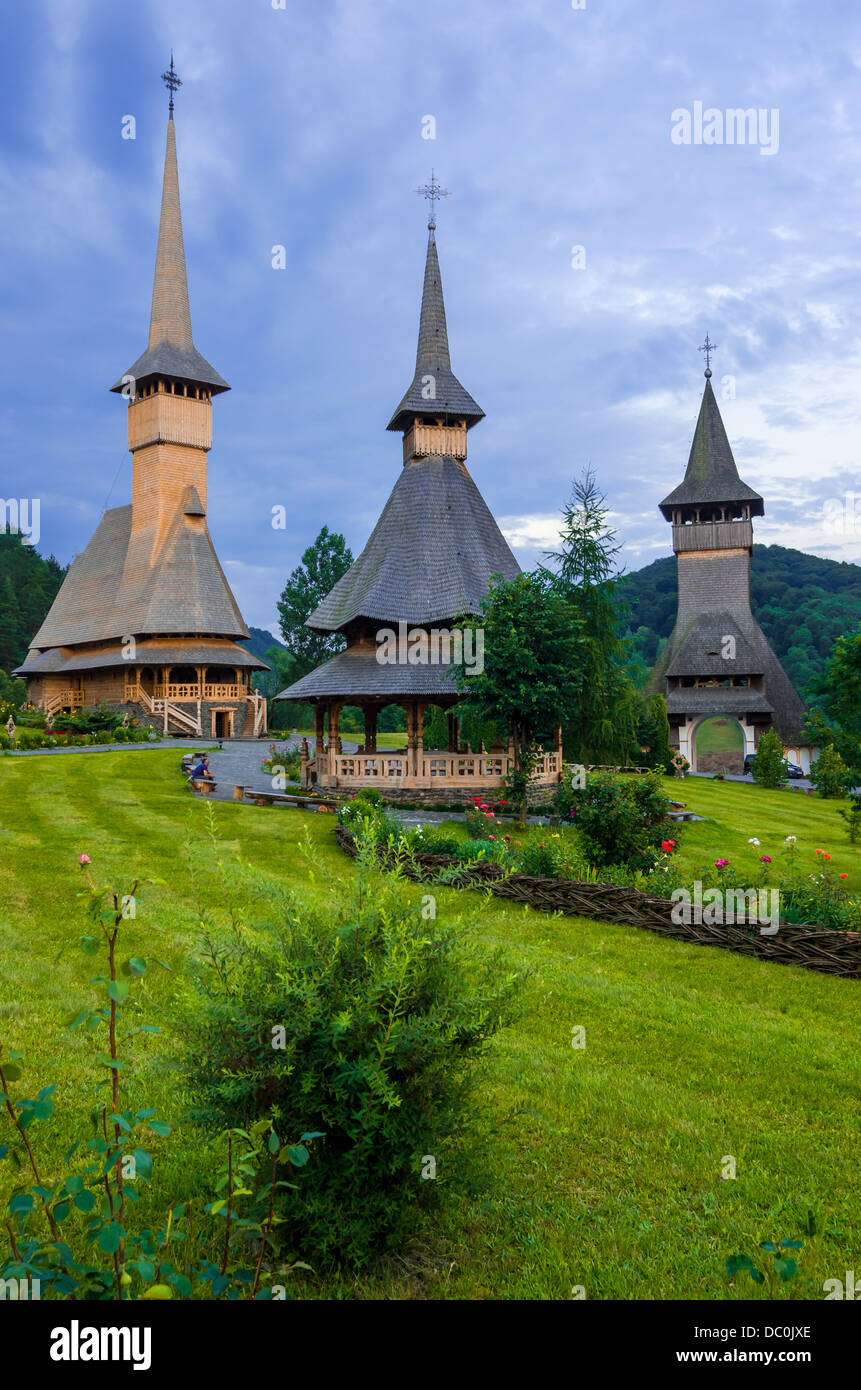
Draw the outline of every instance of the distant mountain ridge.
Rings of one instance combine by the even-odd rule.
[[[826,559],[782,546],[754,545],[751,566],[752,609],[781,663],[802,697],[810,697],[812,683],[821,675],[837,636],[855,630],[861,620],[861,565]],[[676,556],[667,556],[622,577],[618,596],[631,609],[626,624],[636,653],[650,670],[674,625],[677,606]]]
[[[274,636],[269,630],[248,625],[249,639],[241,644],[257,658],[265,661],[267,652],[274,648],[287,652],[287,648],[282,641]]]

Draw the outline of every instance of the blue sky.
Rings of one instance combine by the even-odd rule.
[[[718,343],[714,380],[740,472],[767,500],[756,538],[840,559],[861,561],[861,242],[861,11],[849,3],[729,0],[705,8],[682,0],[587,0],[583,9],[555,0],[285,0],[140,0],[132,9],[102,0],[29,0],[4,6],[0,141],[2,324],[2,495],[41,499],[41,549],[67,561],[86,544],[104,509],[131,496],[123,402],[107,390],[146,346],[168,100],[159,79],[172,47],[183,84],[175,113],[195,344],[234,388],[214,402],[214,444],[209,459],[209,526],[247,622],[274,627],[276,598],[288,573],[324,522],[360,551],[399,473],[401,439],[384,428],[412,375],[425,242],[425,206],[412,191],[434,169],[451,193],[439,212],[438,238],[454,370],[488,415],[470,434],[470,469],[524,567],[552,545],[572,476],[591,463],[605,491],[631,570],[670,552],[670,534],[656,504],[682,477],[701,395],[704,333]],[[675,143],[672,131],[697,102],[716,112],[748,107],[765,113],[772,143]],[[272,269],[271,248],[286,246],[286,270]],[[275,505],[287,507],[287,530],[270,526]],[[136,139],[121,139],[125,115],[135,116]]]

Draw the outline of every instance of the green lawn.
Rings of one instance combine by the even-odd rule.
[[[380,751],[384,750],[397,749],[405,747],[407,738],[406,732],[377,731],[377,747]],[[361,745],[365,739],[362,731],[341,731],[342,740],[348,742]],[[305,737],[311,741],[315,738],[314,732],[309,730],[298,731],[298,737]],[[274,741],[285,736],[283,732],[271,734]]]
[[[725,752],[744,751],[744,736],[740,725],[735,720],[714,718],[704,721],[696,730],[696,744],[698,753]]]
[[[451,1193],[403,1256],[360,1278],[300,1275],[294,1292],[300,1297],[569,1298],[576,1284],[591,1298],[745,1298],[751,1283],[727,1286],[723,1259],[767,1239],[801,1236],[800,1283],[779,1294],[819,1298],[823,1280],[861,1267],[861,1166],[858,1155],[858,984],[685,945],[630,928],[546,915],[470,893],[439,889],[439,912],[474,908],[488,945],[503,942],[528,974],[522,1018],[494,1041],[481,1093],[484,1175],[452,1173],[441,1153],[438,1182]],[[146,1018],[166,1031],[137,1038],[137,1083],[144,1101],[178,1125],[169,1139],[155,1141],[156,1180],[139,1205],[143,1217],[187,1196],[211,1199],[212,1146],[183,1120],[188,1100],[171,1031],[170,1003],[196,942],[198,913],[189,872],[187,840],[201,848],[200,895],[214,913],[223,909],[219,877],[205,846],[208,805],[188,797],[175,752],[156,751],[0,760],[0,1043],[26,1053],[29,1091],[58,1080],[57,1122],[44,1129],[50,1173],[91,1107],[90,1040],[63,1027],[63,1018],[86,1000],[93,963],[71,947],[85,929],[77,899],[80,852],[90,854],[97,882],[125,883],[133,875],[160,877],[166,886],[142,886],[137,918],[127,924],[130,952],[166,959],[173,973],[151,972],[142,986]],[[710,820],[679,828],[684,861],[691,871],[719,856],[753,865],[789,833],[798,834],[801,853],[824,847],[859,884],[861,852],[848,846],[833,804],[787,792],[689,778],[672,785],[679,798]],[[331,817],[227,803],[214,806],[224,857],[244,867],[243,907],[251,923],[265,920],[268,893],[284,883],[320,896],[347,886],[354,868],[333,846]],[[311,884],[300,844],[309,835],[317,876]],[[0,1203],[7,1201],[13,1172],[0,1164]],[[586,1050],[571,1047],[573,1026],[586,1026]],[[719,1177],[725,1155],[737,1161],[734,1181]],[[816,1235],[801,1234],[808,1212],[814,1213]]]

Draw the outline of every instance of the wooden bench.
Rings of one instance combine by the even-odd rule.
[[[334,800],[326,800],[283,793],[278,793],[250,788],[245,788],[245,795],[253,804],[261,806],[277,804],[287,805],[305,809],[309,807],[317,811],[330,812],[336,811],[338,807],[338,802]]]
[[[216,789],[217,783],[214,779],[202,778],[190,778],[188,783],[193,792],[197,792],[200,796],[207,797]]]

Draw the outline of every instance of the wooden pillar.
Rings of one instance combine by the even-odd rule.
[[[365,750],[368,754],[378,751],[376,744],[378,709],[376,704],[362,704],[365,729]]]
[[[460,736],[460,720],[454,709],[449,709],[446,713],[448,737],[448,752],[459,752]]]
[[[203,694],[205,671],[205,667],[197,667],[197,673],[199,692],[199,697],[202,698]]]
[[[334,754],[339,754],[342,752],[341,741],[339,731],[339,718],[342,706],[334,702],[329,709],[329,744],[330,752]]]
[[[420,777],[422,772],[423,752],[423,723],[426,706],[418,702],[415,707],[415,775]]]
[[[325,749],[324,738],[325,718],[326,706],[319,701],[315,705],[314,709],[315,727],[315,756],[319,758],[323,755]]]

